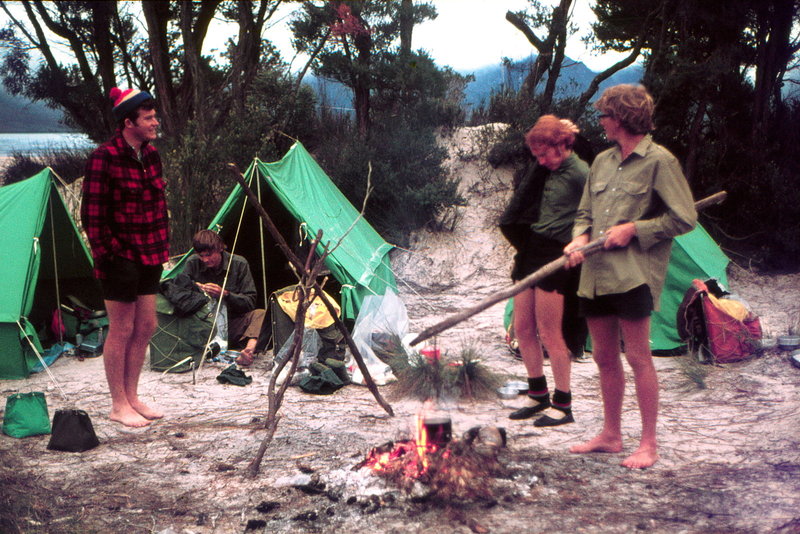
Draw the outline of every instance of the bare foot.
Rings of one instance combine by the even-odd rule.
[[[622,442],[621,437],[607,437],[601,434],[586,442],[575,445],[570,448],[570,452],[579,454],[595,452],[617,453],[622,451]]]
[[[659,458],[656,448],[652,446],[640,446],[637,450],[622,462],[621,465],[630,469],[643,469],[652,466]]]
[[[150,421],[141,415],[136,410],[130,409],[132,410],[124,410],[116,411],[112,410],[109,416],[110,419],[129,427],[144,427],[150,424]]]
[[[164,413],[156,408],[153,408],[139,401],[131,403],[131,405],[136,412],[148,420],[160,419],[164,417]]]

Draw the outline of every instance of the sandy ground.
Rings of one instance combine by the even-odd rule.
[[[142,397],[167,409],[167,418],[143,429],[128,429],[106,419],[110,405],[100,359],[61,358],[52,368],[69,401],[63,400],[44,374],[23,381],[0,381],[0,393],[46,390],[50,410],[76,406],[89,412],[102,445],[82,454],[46,451],[48,436],[15,439],[0,435],[0,532],[104,532],[159,533],[299,532],[687,532],[800,532],[800,431],[800,371],[789,364],[786,353],[774,349],[747,361],[723,366],[701,366],[688,357],[655,358],[661,384],[659,431],[662,459],[649,470],[631,472],[618,464],[636,446],[639,430],[638,414],[630,381],[623,410],[624,453],[618,454],[570,455],[568,445],[592,437],[602,425],[596,368],[591,362],[573,365],[575,424],[544,430],[506,418],[520,400],[464,400],[437,405],[450,415],[456,436],[477,425],[505,427],[509,446],[499,454],[504,474],[486,483],[494,498],[450,501],[408,497],[371,474],[352,470],[372,447],[409,436],[422,403],[398,396],[392,384],[380,388],[396,414],[389,418],[365,387],[348,386],[329,396],[312,396],[290,387],[280,414],[282,418],[256,478],[248,477],[247,468],[264,436],[269,357],[247,371],[254,383],[244,387],[218,384],[219,364],[210,364],[196,374],[164,375],[145,370],[141,382]],[[451,170],[458,174],[468,205],[449,214],[453,233],[420,235],[409,250],[395,252],[394,260],[413,331],[420,330],[507,285],[511,253],[494,224],[510,193],[510,172],[491,170],[478,162],[482,133],[467,128],[457,133],[452,147]],[[800,319],[800,274],[764,276],[732,267],[730,289],[747,300],[772,334],[784,333]],[[455,358],[465,348],[475,349],[488,369],[501,376],[524,378],[524,369],[505,348],[502,325],[503,305],[498,305],[438,336],[437,343],[447,358]]]

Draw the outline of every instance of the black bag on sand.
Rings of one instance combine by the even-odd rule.
[[[93,448],[99,445],[99,441],[94,431],[93,426],[86,411],[75,409],[68,410],[57,410],[53,416],[51,438],[46,449],[73,452],[82,452]]]

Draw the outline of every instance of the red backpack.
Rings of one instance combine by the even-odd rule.
[[[696,278],[686,293],[677,313],[677,329],[681,340],[687,342],[690,352],[695,353],[701,361],[713,361],[717,363],[728,363],[743,360],[755,354],[759,348],[762,332],[758,317],[748,310],[746,306],[738,300],[726,298],[715,282],[710,280],[706,283]],[[717,290],[711,291],[709,286]]]

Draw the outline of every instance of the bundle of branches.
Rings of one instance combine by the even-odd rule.
[[[397,382],[393,387],[396,395],[422,400],[433,399],[456,399],[460,398],[479,399],[493,398],[495,389],[500,385],[502,378],[492,372],[480,363],[476,350],[467,348],[461,351],[459,360],[449,361],[443,358],[430,359],[418,353],[408,355],[404,353],[392,359],[389,364],[397,378]]]

